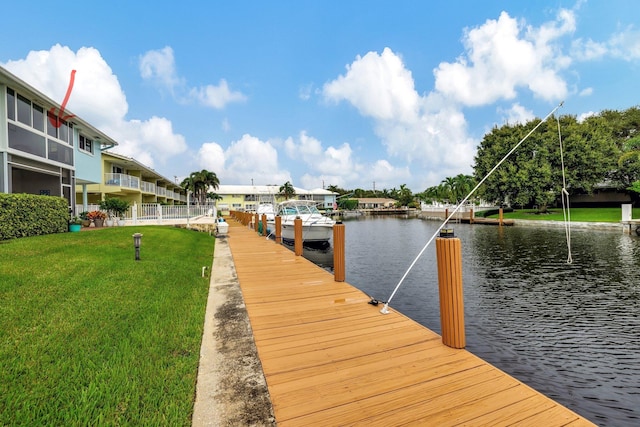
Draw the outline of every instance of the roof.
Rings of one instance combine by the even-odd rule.
[[[215,193],[220,195],[241,194],[270,195],[278,195],[280,192],[280,185],[220,185],[215,191]],[[328,195],[339,194],[323,189],[308,190],[297,187],[294,188],[296,195]]]
[[[357,199],[359,203],[382,203],[380,204],[387,203],[395,203],[398,201],[397,200],[389,198],[355,198]]]
[[[133,168],[141,170],[143,172],[141,174],[143,178],[147,178],[164,180],[173,185],[181,188],[175,181],[169,178],[163,176],[157,172],[153,169],[145,165],[133,158],[109,151],[103,151],[102,153],[103,155],[117,159],[125,167],[133,169]]]

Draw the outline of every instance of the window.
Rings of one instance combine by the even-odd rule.
[[[79,149],[81,150],[89,153],[93,153],[93,142],[91,139],[87,138],[80,134],[79,139]]]
[[[26,98],[18,94],[18,104],[17,115],[18,121],[26,125],[31,126],[32,122],[31,111],[31,102]]]
[[[11,89],[7,88],[7,117],[11,120],[15,120],[15,92]]]
[[[8,139],[9,147],[44,158],[46,157],[46,145],[44,137],[14,124],[10,123],[8,125]]]
[[[44,108],[36,104],[33,104],[33,127],[38,130],[42,132],[44,132]]]
[[[69,140],[69,130],[68,126],[66,122],[62,120],[59,121],[60,126],[58,130],[58,134],[59,134],[58,138],[64,142],[68,142]]]
[[[117,174],[122,174],[124,172],[123,168],[116,166],[112,166],[112,173]]]
[[[47,118],[46,122],[47,126],[47,133],[50,137],[57,138],[58,134],[57,129],[54,123],[57,123],[58,118],[50,112],[48,110],[47,114]]]

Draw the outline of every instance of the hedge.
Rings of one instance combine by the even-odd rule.
[[[4,240],[23,237],[64,232],[68,231],[69,210],[67,200],[61,197],[45,196],[26,194],[10,194],[0,193],[0,240]]]

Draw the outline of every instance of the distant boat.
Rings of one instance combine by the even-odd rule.
[[[333,234],[333,226],[336,222],[328,217],[323,215],[318,209],[315,202],[307,200],[288,200],[278,204],[275,214],[281,216],[281,225],[282,239],[285,241],[294,241],[294,220],[299,217],[302,221],[302,237],[303,243],[327,243]],[[275,230],[275,219],[268,224]]]

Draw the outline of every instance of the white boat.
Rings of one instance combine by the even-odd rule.
[[[305,200],[288,200],[277,204],[276,215],[281,216],[281,227],[282,239],[286,241],[294,241],[294,220],[299,217],[302,221],[302,237],[303,243],[327,243],[333,234],[333,226],[336,222],[328,217],[323,215],[316,207],[316,202]],[[275,231],[275,219],[268,224]]]
[[[267,222],[268,221],[274,221],[275,217],[275,209],[273,204],[271,203],[260,203],[257,208],[256,212],[259,216],[260,221],[261,220],[263,214],[266,215]]]

